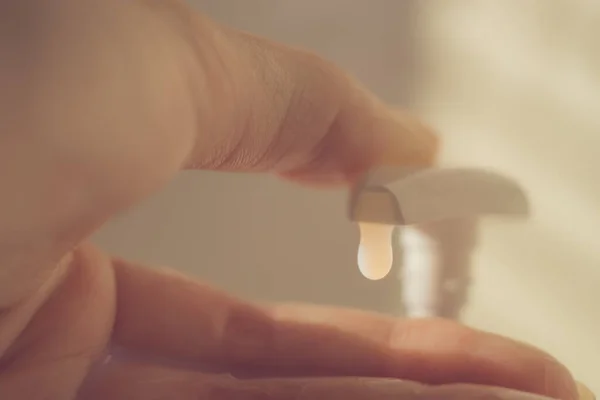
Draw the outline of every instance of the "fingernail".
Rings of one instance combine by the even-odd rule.
[[[597,398],[596,397],[590,389],[586,386],[580,382],[576,382],[578,395],[578,400],[594,400]]]

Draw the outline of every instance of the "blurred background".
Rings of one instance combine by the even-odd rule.
[[[439,1],[377,0],[350,2],[343,0],[193,0],[194,5],[217,20],[279,41],[311,49],[346,68],[387,101],[413,110],[435,126],[443,137],[443,162],[454,165],[491,167],[516,178],[529,191],[535,215],[526,225],[485,220],[473,268],[474,281],[464,320],[474,326],[527,341],[554,354],[595,391],[600,394],[600,226],[600,5],[597,0],[449,0]],[[299,188],[271,177],[197,172],[184,174],[149,201],[105,227],[95,240],[117,254],[155,265],[173,266],[244,296],[258,300],[303,301],[351,306],[397,314],[400,310],[400,283],[396,273],[377,283],[362,278],[356,266],[357,230],[346,218],[346,193],[341,191],[315,191]]]

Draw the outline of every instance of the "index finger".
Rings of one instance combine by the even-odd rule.
[[[131,352],[170,361],[178,361],[193,365],[217,365],[230,372],[245,371],[261,376],[364,376],[400,378],[438,385],[442,384],[465,383],[505,387],[567,400],[577,398],[575,385],[569,371],[555,359],[533,347],[491,334],[478,331],[450,322],[439,320],[401,320],[365,312],[314,306],[287,305],[274,307],[262,307],[247,303],[195,281],[169,272],[153,270],[115,259],[114,266],[116,276],[119,307],[113,332],[113,342]]]
[[[0,310],[15,304],[40,287],[64,255],[111,216],[132,205],[162,186],[182,167],[269,171],[304,181],[331,183],[350,180],[374,163],[429,164],[434,159],[436,138],[412,117],[395,115],[382,103],[336,67],[314,55],[220,26],[200,15],[178,0],[151,0],[84,2],[73,0],[52,1],[26,0],[2,4],[0,12],[3,33],[0,37],[0,52],[10,56],[0,71],[0,127],[0,184],[4,191],[0,201],[0,257],[1,273]]]

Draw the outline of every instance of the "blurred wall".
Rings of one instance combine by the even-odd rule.
[[[475,283],[466,317],[470,324],[526,340],[549,350],[572,367],[577,376],[600,393],[600,379],[595,372],[600,358],[600,289],[600,254],[595,227],[600,226],[600,183],[595,179],[600,168],[600,4],[594,1],[456,0],[421,2],[391,0],[349,1],[201,0],[193,3],[219,21],[285,42],[310,48],[350,70],[388,102],[408,105],[431,121],[444,136],[444,161],[453,164],[494,167],[519,179],[530,192],[535,214],[527,225],[486,220],[475,264]],[[106,227],[96,240],[118,254],[154,264],[175,266],[245,296],[263,300],[297,300],[338,304],[398,313],[399,283],[394,275],[380,282],[369,282],[359,275],[356,265],[357,230],[345,219],[345,192],[312,192],[264,176],[187,173],[145,204]]]

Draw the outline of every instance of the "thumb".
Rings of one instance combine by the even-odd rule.
[[[200,120],[209,122],[210,129],[200,129],[196,136],[196,143],[186,166],[190,168],[275,172],[286,177],[316,183],[348,182],[374,164],[389,164],[424,165],[432,163],[437,151],[437,137],[415,117],[398,110],[392,110],[341,69],[314,54],[212,23],[196,14],[190,14],[196,17],[187,22],[192,28],[189,40],[206,49],[207,30],[211,32],[212,49],[203,53],[210,54],[203,66],[206,75],[197,75],[193,85],[195,93],[210,93],[211,107],[195,107],[201,114],[208,111],[212,115],[202,115]]]
[[[10,60],[0,68],[0,144],[0,222],[0,310],[18,302],[46,282],[63,256],[112,215],[136,203],[165,183],[183,167],[246,171],[268,171],[304,181],[332,183],[351,179],[374,163],[428,164],[435,154],[435,137],[412,118],[395,114],[343,72],[318,57],[214,24],[177,0],[91,1],[69,0],[25,0],[0,4],[0,50]]]

